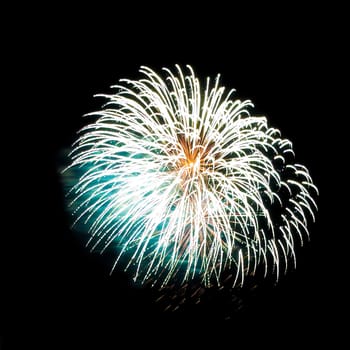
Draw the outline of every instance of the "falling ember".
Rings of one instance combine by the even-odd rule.
[[[208,77],[203,89],[191,66],[187,66],[190,75],[184,75],[180,67],[176,65],[176,74],[167,69],[165,79],[146,67],[141,67],[140,71],[145,77],[138,81],[122,80],[115,94],[101,95],[109,100],[102,111],[91,113],[97,120],[83,128],[71,154],[72,163],[64,172],[65,176],[72,175],[76,180],[70,188],[71,208],[76,224],[89,233],[88,246],[93,250],[105,251],[108,247],[116,252],[116,265],[122,266],[133,275],[135,282],[158,284],[163,288],[175,282],[184,285],[192,280],[199,280],[202,286],[221,285],[228,273],[233,276],[233,285],[243,284],[245,275],[255,274],[259,267],[263,267],[265,275],[270,271],[278,277],[282,268],[286,272],[290,260],[295,264],[295,247],[302,244],[309,235],[307,225],[317,208],[314,200],[317,190],[306,168],[295,163],[291,141],[281,138],[279,130],[268,127],[266,117],[251,116],[249,110],[254,105],[248,100],[243,102],[233,98],[234,89],[225,94],[225,88],[219,86],[219,75],[213,85]]]

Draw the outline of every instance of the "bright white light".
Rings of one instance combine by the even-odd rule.
[[[75,197],[73,204],[77,222],[83,221],[90,229],[91,237],[88,244],[93,249],[100,247],[104,250],[113,243],[117,244],[118,257],[116,263],[124,256],[128,261],[126,268],[134,271],[134,279],[143,282],[149,279],[164,285],[175,279],[185,282],[199,276],[204,285],[219,284],[222,271],[229,269],[235,274],[235,283],[243,283],[245,275],[254,273],[259,265],[264,265],[266,274],[271,266],[278,277],[282,265],[286,271],[290,256],[295,261],[294,248],[297,240],[301,244],[308,235],[307,224],[308,217],[314,217],[315,203],[310,193],[318,193],[307,170],[303,165],[291,163],[294,155],[291,142],[281,138],[278,129],[269,128],[265,117],[250,116],[248,109],[253,106],[249,100],[243,101],[233,98],[234,89],[227,93],[219,84],[219,75],[213,84],[208,77],[203,90],[191,67],[187,66],[189,74],[185,76],[179,66],[175,74],[166,68],[165,80],[147,67],[141,67],[144,78],[138,81],[122,80],[122,85],[113,86],[118,91],[111,95],[101,95],[109,99],[103,110],[89,115],[99,116],[96,122],[85,127],[73,149],[71,168],[81,167],[85,169],[72,191]]]

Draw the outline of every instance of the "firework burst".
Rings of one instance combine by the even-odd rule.
[[[109,246],[116,250],[117,257],[113,270],[118,263],[131,271],[135,281],[158,283],[163,286],[176,281],[182,284],[197,278],[206,286],[219,285],[224,271],[233,272],[233,284],[243,284],[244,276],[255,273],[261,265],[266,275],[270,270],[279,276],[281,269],[286,271],[289,261],[295,262],[295,245],[300,245],[308,235],[307,222],[314,217],[316,206],[313,196],[318,192],[306,168],[295,162],[291,141],[281,138],[279,130],[269,127],[265,117],[251,116],[249,110],[254,105],[248,100],[233,99],[234,90],[227,92],[219,84],[219,75],[213,83],[208,77],[204,89],[189,65],[187,75],[176,65],[176,73],[164,68],[165,79],[146,67],[140,67],[144,78],[138,81],[122,80],[115,94],[101,95],[109,100],[101,111],[89,114],[98,118],[95,122],[83,128],[71,154],[72,162],[65,172],[79,171],[80,175],[70,191],[75,222],[88,227],[89,237],[88,245],[93,250],[105,251]]]

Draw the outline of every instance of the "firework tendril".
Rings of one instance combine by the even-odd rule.
[[[109,247],[116,251],[116,259],[112,271],[117,264],[132,272],[134,280],[143,283],[150,281],[165,286],[176,281],[182,284],[197,278],[205,286],[220,285],[223,271],[232,271],[234,285],[242,285],[246,276],[262,268],[265,276],[271,271],[278,278],[282,271],[286,271],[290,262],[295,265],[295,247],[309,237],[307,225],[317,208],[314,198],[318,191],[304,165],[294,164],[294,154],[291,141],[282,138],[279,130],[269,127],[265,117],[250,115],[251,102],[233,98],[234,90],[227,92],[219,83],[220,74],[214,82],[207,78],[204,89],[191,67],[187,66],[187,76],[177,65],[175,72],[165,68],[164,78],[145,66],[140,68],[143,78],[137,81],[124,79],[114,87],[116,94],[98,95],[108,99],[102,110],[88,114],[97,120],[82,129],[71,153],[71,163],[64,173],[79,172],[78,178],[71,187],[69,196],[73,196],[70,205],[77,225],[84,226],[89,234],[88,246],[93,250],[104,251]]]

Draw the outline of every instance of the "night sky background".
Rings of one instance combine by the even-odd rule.
[[[24,225],[10,259],[3,255],[11,268],[7,276],[6,296],[2,304],[4,329],[10,330],[7,344],[9,348],[18,341],[20,330],[31,330],[24,344],[51,349],[54,343],[82,348],[96,341],[96,350],[106,344],[115,349],[127,347],[121,343],[127,341],[130,346],[136,342],[144,346],[204,344],[210,342],[230,345],[275,344],[282,348],[287,345],[330,341],[335,346],[342,332],[339,318],[345,310],[342,288],[341,254],[337,248],[339,231],[333,218],[338,211],[329,182],[336,183],[330,170],[335,161],[334,150],[330,145],[329,108],[330,91],[337,87],[329,82],[338,64],[332,60],[336,44],[324,9],[297,10],[281,9],[279,15],[271,12],[269,18],[258,11],[254,17],[246,10],[242,12],[234,7],[215,11],[216,7],[199,14],[171,4],[158,15],[150,16],[137,6],[129,8],[90,8],[89,16],[84,12],[49,8],[23,28],[23,40],[16,45],[26,59],[19,65],[27,75],[23,83],[32,95],[30,103],[32,114],[24,123],[35,130],[23,164],[28,174],[29,199],[25,203],[28,218],[23,218]],[[159,72],[162,67],[172,68],[175,64],[190,64],[201,79],[221,73],[223,86],[237,89],[236,97],[251,99],[255,105],[254,114],[267,115],[270,125],[282,130],[282,136],[293,141],[297,162],[307,166],[320,192],[317,222],[310,225],[311,242],[297,252],[297,270],[292,270],[275,285],[268,279],[253,290],[237,290],[237,297],[233,302],[214,293],[208,295],[199,306],[190,305],[175,312],[163,312],[152,291],[133,287],[127,276],[119,273],[108,276],[112,257],[88,253],[80,237],[70,230],[58,169],[62,164],[62,154],[76,138],[76,132],[89,121],[81,115],[100,109],[104,100],[92,97],[97,93],[110,93],[109,87],[122,78],[139,78],[138,68],[144,64]]]

